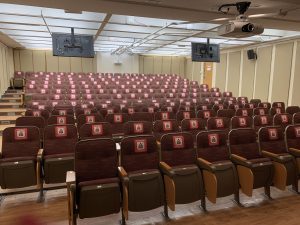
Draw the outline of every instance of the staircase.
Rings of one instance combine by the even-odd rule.
[[[9,89],[1,96],[0,101],[0,150],[1,152],[2,140],[2,133],[5,128],[15,126],[15,123],[16,119],[24,114],[26,110],[23,106],[23,90],[15,90]]]

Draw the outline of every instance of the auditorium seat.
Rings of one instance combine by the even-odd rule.
[[[293,124],[300,124],[300,112],[296,113],[293,115]]]
[[[296,161],[298,168],[298,174],[300,174],[300,126],[299,124],[297,125],[288,125],[285,131],[285,138],[287,150],[291,155],[293,155],[296,160]]]
[[[135,212],[148,211],[164,205],[164,190],[163,179],[158,167],[159,163],[159,156],[158,147],[154,136],[150,135],[140,135],[142,136],[126,137],[121,141],[121,163],[119,167],[119,177],[122,184],[123,212],[126,219],[128,219],[128,212],[130,211]]]
[[[298,106],[288,106],[286,109],[286,113],[290,113],[288,114],[293,115],[296,113],[300,112],[300,107]]]
[[[166,193],[166,201],[169,208],[173,211],[175,210],[175,204],[186,204],[201,200],[201,206],[206,210],[204,187],[201,172],[196,163],[197,157],[193,142],[193,136],[188,133],[184,132],[182,133],[178,133],[166,134],[162,136],[161,140],[161,144],[160,155],[161,155],[160,168],[164,178],[164,182]]]
[[[97,114],[91,114],[85,115],[87,114],[82,114],[77,117],[77,128],[80,129],[80,127],[86,123],[93,123],[104,122],[104,119],[101,114],[95,113]]]
[[[260,107],[256,107],[258,108],[254,108],[253,111],[253,116],[258,115],[269,115],[269,109],[268,108]]]
[[[247,116],[252,117],[253,115],[253,109],[249,108],[239,108],[238,110],[237,108],[235,115],[238,116]]]
[[[34,126],[39,128],[40,134],[40,138],[42,142],[43,139],[43,134],[45,125],[46,127],[45,120],[43,117],[31,116],[24,116],[22,117],[18,117],[16,120],[16,126]]]
[[[253,128],[253,121],[252,117],[246,116],[235,116],[231,118],[231,129],[246,128]]]
[[[285,113],[281,113],[283,114],[275,114],[273,118],[273,125],[276,126],[281,126],[285,131],[285,127],[291,124],[292,124],[292,115]]]
[[[227,144],[227,133],[223,131],[206,131],[198,133],[197,138],[197,156],[198,158],[197,163],[199,167],[202,171],[206,195],[209,201],[213,203],[216,203],[217,198],[222,197],[228,196],[233,194],[235,195],[235,199],[239,204],[239,186],[237,173],[235,167],[231,161]]]
[[[260,103],[259,103],[258,107],[266,108],[266,109],[270,110],[271,106],[271,103],[267,102],[262,102]]]
[[[261,99],[252,99],[251,98],[250,103],[253,103],[255,106],[255,108],[258,107],[259,103],[261,103]]]
[[[38,127],[28,126],[23,126],[21,127],[13,127],[7,128],[3,131],[2,138],[2,150],[0,153],[0,185],[2,189],[8,189],[28,187],[30,186],[37,185],[37,192],[40,188],[41,182],[41,164],[37,157],[40,153],[40,135]]]
[[[276,108],[280,108],[285,109],[285,103],[283,102],[273,102],[272,105],[272,107]]]
[[[153,133],[157,141],[161,142],[161,137],[165,134],[169,133],[178,132],[180,131],[179,126],[179,125],[178,121],[174,120],[158,120],[154,122],[153,127]]]
[[[131,120],[134,121],[144,121],[153,122],[154,118],[154,113],[146,112],[136,112],[132,114],[131,115]]]
[[[225,117],[230,119],[235,115],[235,111],[232,109],[221,109],[217,111],[217,117]]]
[[[175,114],[171,111],[172,112],[166,111],[162,111],[160,112],[156,112],[154,116],[154,120],[156,121],[157,120],[171,120],[176,119],[175,116]]]
[[[84,114],[82,115],[87,115],[94,114],[98,113],[97,109],[95,108],[90,109],[92,108],[84,108],[86,109],[80,108],[76,108],[75,113],[76,118],[77,118],[81,115]]]
[[[112,214],[116,214],[120,212],[121,200],[120,186],[118,176],[118,162],[115,142],[111,139],[107,138],[102,139],[84,140],[77,143],[75,150],[75,171],[72,169],[68,171],[66,176],[68,203],[68,214],[69,224],[75,225],[78,215],[80,219],[98,217]]]
[[[285,113],[285,108],[279,107],[271,107],[269,113],[270,111],[270,115],[275,116],[273,115]]]
[[[111,134],[110,124],[106,122],[100,122],[96,123],[88,123],[84,124],[80,127],[78,131],[80,139],[83,140],[87,139],[104,138],[112,138],[112,132]]]
[[[238,174],[241,191],[248,196],[251,197],[253,193],[253,189],[264,187],[266,196],[270,197],[270,187],[272,183],[273,179],[273,165],[270,159],[262,156],[259,150],[259,146],[256,140],[256,134],[254,130],[245,128],[246,129],[234,129],[230,131],[229,136],[229,144],[231,159],[236,166]]]
[[[260,150],[265,157],[272,159],[274,167],[274,175],[273,182],[275,187],[281,190],[285,190],[287,185],[292,185],[294,190],[298,193],[298,172],[297,165],[292,155],[289,154],[286,148],[286,144],[284,138],[284,132],[283,128],[275,126],[271,127],[265,127],[260,129],[258,135]]]
[[[181,122],[181,129],[183,132],[187,132],[192,134],[194,139],[195,144],[196,142],[196,136],[200,131],[204,131],[206,126],[206,121],[203,119],[199,118],[195,118],[193,119],[183,119]]]
[[[30,116],[43,117],[46,122],[50,116],[50,114],[48,110],[41,110],[27,109],[25,112],[25,116]]]
[[[152,135],[152,122],[146,121],[130,121],[124,124],[124,134],[125,136],[142,135]]]
[[[75,121],[74,116],[66,115],[68,116],[63,116],[53,115],[55,116],[50,116],[47,121],[47,125],[53,125],[57,124],[62,125],[70,124],[75,125]]]
[[[209,118],[207,121],[207,129],[208,131],[213,130],[223,130],[228,133],[230,128],[230,119],[225,117],[212,117],[214,118]]]
[[[272,116],[268,115],[257,115],[253,117],[253,127],[256,132],[258,132],[258,131],[261,127],[272,126],[273,124],[273,120]]]
[[[65,181],[66,172],[74,169],[74,154],[76,142],[78,141],[77,128],[73,125],[68,124],[66,125],[49,125],[45,127],[44,132],[44,145],[43,154],[41,155],[41,159],[43,163],[44,180],[46,184],[61,183]]]
[[[212,117],[215,117],[216,116],[216,112],[214,110],[210,109],[206,110],[199,110],[197,113],[197,118],[201,118],[207,120]]]
[[[124,134],[123,125],[127,122],[131,120],[131,119],[130,115],[123,113],[115,113],[113,114],[107,114],[105,118],[105,121],[111,124],[111,129],[112,135],[121,136]]]
[[[177,122],[178,121],[180,122],[184,119],[189,119],[196,118],[196,114],[195,111],[178,111],[176,115]]]

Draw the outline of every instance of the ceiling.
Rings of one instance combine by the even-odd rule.
[[[230,39],[217,36],[216,28],[222,22],[214,21],[218,18],[234,17],[235,11],[231,9],[230,16],[217,12],[217,7],[224,3],[231,3],[235,1],[193,0],[116,0],[92,0],[86,1],[72,0],[27,0],[24,7],[24,0],[2,1],[2,2],[15,3],[20,5],[0,3],[0,31],[16,42],[18,47],[23,47],[31,49],[52,49],[51,32],[70,33],[70,27],[75,27],[75,34],[86,34],[95,36],[95,50],[105,52],[172,55],[185,55],[190,54],[191,42],[205,42],[207,37],[211,38],[211,43],[216,43],[224,47],[230,47],[240,45],[245,45],[287,37],[300,35],[300,1],[292,0],[281,1],[277,0],[253,0],[248,14],[276,13],[282,10],[289,12],[285,17],[272,17],[261,19],[255,19],[255,21],[261,23],[267,28],[262,35],[241,39]],[[202,23],[177,25],[173,23],[180,23],[186,21],[201,21]],[[66,13],[65,9],[71,12],[78,13]]]

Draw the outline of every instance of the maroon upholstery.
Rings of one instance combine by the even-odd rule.
[[[199,110],[197,113],[197,118],[201,118],[207,120],[209,118],[214,117],[216,116],[216,112],[213,110]]]
[[[298,106],[288,106],[286,109],[286,113],[288,113],[292,115],[294,115],[296,113],[300,112],[300,107]]]
[[[50,113],[53,115],[66,116],[64,115],[74,116],[74,112],[73,109],[69,108],[56,108]]]
[[[273,115],[285,113],[285,108],[279,107],[272,107],[270,110],[270,115],[275,116]]]
[[[256,134],[254,130],[252,129],[247,128],[243,129],[234,129],[229,132],[229,142],[230,150],[231,154],[235,154],[242,157],[247,159],[248,160],[256,159],[261,157],[259,149],[259,146],[256,140]]]
[[[253,115],[268,115],[269,113],[269,109],[267,108],[262,107],[258,107],[254,109],[253,110]]]
[[[168,133],[177,132],[179,131],[179,125],[177,121],[175,120],[167,120],[161,121],[163,120],[157,120],[159,121],[155,121],[153,127],[153,132],[156,139],[156,140],[160,141],[160,140],[162,136],[163,135]]]
[[[46,122],[48,118],[49,118],[50,114],[48,110],[40,110],[28,109],[27,111],[26,109],[25,116],[35,116],[39,117],[40,116],[44,118]]]
[[[207,130],[226,130],[228,131],[230,124],[230,119],[225,117],[215,117],[213,118],[209,118],[207,121]]]
[[[221,161],[230,160],[229,155],[229,153],[227,145],[227,133],[223,131],[203,131],[198,134],[196,139],[197,145],[197,150],[198,158],[202,158],[210,162],[217,162]]]
[[[124,124],[124,134],[127,135],[141,135],[152,134],[152,123],[147,121],[130,121]]]
[[[65,116],[59,116],[55,115],[57,116],[50,116],[47,122],[47,125],[51,125],[60,124],[60,125],[71,124],[75,125],[75,121],[74,117],[69,115]]]
[[[82,114],[77,117],[77,126],[79,130],[80,128],[80,127],[86,123],[93,123],[104,122],[104,119],[101,114],[95,113],[97,114],[90,114],[88,115]]]
[[[156,122],[156,120],[171,120],[175,119],[175,114],[172,112],[164,111],[160,111],[162,112],[156,112],[154,117]]]
[[[285,139],[287,147],[288,148],[294,148],[300,150],[300,125],[290,125],[286,128],[285,133]]]
[[[231,119],[231,129],[244,128],[252,128],[253,124],[253,119],[251,117],[247,116],[236,116]]]
[[[271,152],[277,154],[282,154],[287,153],[284,138],[283,130],[281,127],[275,126],[270,126],[268,127],[264,127],[259,130],[258,137],[260,147],[261,151],[266,151]]]
[[[137,112],[132,114],[131,113],[131,117],[132,121],[146,121],[153,122],[154,118],[153,113],[145,112]]]
[[[159,159],[158,147],[156,141],[155,137],[151,135],[140,135],[142,136],[127,137],[121,140],[121,164],[127,172],[151,170],[152,169],[158,169]]]
[[[196,116],[195,111],[178,111],[176,115],[177,121],[182,121],[184,119],[189,119],[196,118]]]
[[[296,113],[293,115],[293,124],[300,124],[300,112]]]
[[[86,115],[95,114],[97,113],[97,109],[95,108],[90,109],[90,108],[85,109],[79,108],[80,109],[76,109],[75,114],[77,119],[79,116],[79,115],[83,115],[81,114]]]
[[[273,123],[272,116],[268,115],[257,115],[253,117],[253,127],[255,131],[258,131],[261,127],[272,126]]]
[[[278,114],[274,115],[273,120],[274,127],[275,126],[281,126],[283,129],[284,130],[286,126],[290,125],[291,123],[292,125],[292,115],[285,113],[281,113],[283,114]]]
[[[76,144],[75,153],[75,170],[78,184],[80,185],[82,181],[83,182],[111,178],[117,178],[117,169],[118,163],[116,147],[115,142],[111,139],[106,138],[102,139],[86,140],[81,141]]]
[[[39,130],[37,127],[27,126],[17,127],[19,126],[15,127],[6,128],[3,132],[2,137],[3,135],[2,144],[2,159],[13,158],[18,158],[18,161],[25,160],[27,159],[24,157],[32,157],[36,158],[38,151],[40,147],[40,135]]]
[[[237,109],[235,115],[238,116],[247,116],[252,117],[253,115],[253,109],[249,108],[239,108],[241,109]]]
[[[16,126],[33,126],[38,127],[42,131],[45,126],[45,121],[43,117],[29,116],[23,116],[25,117],[21,117],[17,118],[16,122]]]
[[[196,157],[196,152],[194,148],[193,136],[191,134],[184,132],[180,133],[176,133],[166,134],[162,136],[161,141],[161,160],[171,166],[171,167],[195,164],[197,156]]]
[[[113,135],[116,134],[123,134],[124,132],[123,127],[125,123],[131,120],[130,115],[123,113],[115,113],[113,114],[107,114],[105,118],[105,121],[111,124],[111,131]]]
[[[258,107],[260,107],[270,109],[271,107],[271,103],[267,102],[263,102],[259,103]]]
[[[74,153],[76,142],[78,141],[77,128],[73,125],[67,124],[69,125],[49,125],[45,127],[44,132],[44,154],[46,158],[49,155],[63,154],[70,153]]]
[[[196,140],[196,136],[198,133],[199,132],[205,130],[205,127],[206,123],[204,119],[198,118],[194,118],[196,119],[183,119],[181,122],[181,130],[185,132],[191,133],[194,137],[194,140]]]
[[[224,117],[231,118],[235,115],[235,111],[232,109],[221,109],[223,110],[218,110],[217,115],[219,117]]]
[[[273,102],[272,107],[276,108],[276,107],[280,108],[285,109],[285,103],[283,102]]]

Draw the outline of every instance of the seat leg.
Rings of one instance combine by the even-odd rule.
[[[37,201],[39,203],[40,203],[44,202],[45,198],[44,187],[43,189],[43,184],[41,184],[39,191],[39,195]]]
[[[204,212],[207,212],[206,205],[206,201],[204,193],[203,196],[201,198],[201,207]]]
[[[125,216],[123,212],[123,210],[121,210],[122,217],[120,221],[120,225],[126,225],[126,221]]]
[[[163,210],[162,214],[165,218],[169,220],[170,219],[168,213],[168,207],[166,203],[164,203],[164,212]]]
[[[240,203],[240,199],[239,190],[235,192],[234,195],[234,201],[238,206],[242,206],[241,201]]]
[[[2,203],[4,201],[5,195],[1,194],[0,195],[0,207]]]
[[[268,185],[264,187],[265,194],[269,199],[273,199],[271,198],[270,189],[270,185]]]

